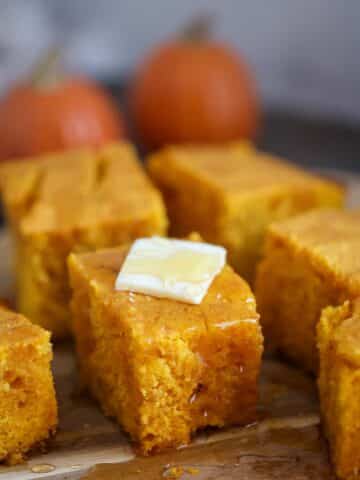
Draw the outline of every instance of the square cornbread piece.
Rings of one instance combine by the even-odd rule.
[[[338,477],[347,480],[360,478],[360,344],[360,309],[359,300],[354,304],[346,303],[338,307],[328,307],[324,309],[318,326],[318,344],[320,356],[320,373],[318,381],[323,424],[323,428],[329,442],[332,461]]]
[[[228,251],[230,264],[249,281],[253,280],[255,266],[261,254],[265,229],[271,222],[283,219],[319,206],[340,207],[344,200],[344,191],[339,185],[307,173],[296,167],[276,157],[257,151],[250,143],[241,142],[220,146],[173,146],[165,148],[149,158],[148,169],[150,175],[163,194],[170,221],[171,235],[182,236],[197,230],[206,241],[225,246]]]
[[[326,209],[312,212],[274,224],[269,228],[265,248],[265,256],[258,268],[255,291],[264,332],[265,339],[278,348],[290,359],[309,370],[316,373],[318,366],[318,356],[316,346],[316,327],[322,309],[328,306],[336,306],[348,299],[353,299],[360,295],[360,213]]]
[[[128,246],[85,254],[72,254],[69,258],[70,279],[73,291],[72,308],[76,344],[83,379],[108,415],[113,416],[139,445],[143,454],[188,443],[193,432],[207,426],[221,426],[231,424],[246,424],[256,419],[257,382],[263,346],[263,340],[254,298],[247,284],[228,265],[217,275],[200,305],[191,305],[173,300],[114,290],[115,280],[128,251]]]
[[[33,324],[24,317],[0,306],[0,461],[5,461],[12,464],[21,462],[27,451],[46,440],[54,431],[57,424],[57,407],[53,382],[50,366],[52,355],[49,332]]]
[[[63,337],[69,332],[69,291],[66,264],[66,259],[71,250],[80,251],[118,245],[138,237],[165,234],[167,222],[164,209],[160,195],[151,184],[140,165],[133,148],[127,144],[114,144],[99,150],[87,150],[56,154],[22,162],[8,164],[0,168],[0,181],[6,213],[13,231],[16,247],[17,298],[19,310],[35,322],[49,329],[56,338]]]

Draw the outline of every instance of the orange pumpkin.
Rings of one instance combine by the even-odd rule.
[[[192,41],[180,39],[159,46],[147,58],[135,77],[131,95],[131,104],[134,123],[140,138],[147,147],[157,147],[167,143],[202,142],[211,143],[222,142],[244,137],[249,138],[255,135],[259,122],[259,108],[254,79],[244,59],[226,45],[210,41]]]
[[[118,139],[124,135],[124,126],[121,116],[106,92],[90,80],[82,78],[59,78],[53,75],[47,69],[46,74],[42,73],[36,79],[14,86],[0,102],[0,160],[6,160],[17,157],[25,157],[46,152],[86,146],[95,146]]]

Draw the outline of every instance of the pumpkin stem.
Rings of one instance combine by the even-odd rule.
[[[60,47],[51,47],[45,54],[41,56],[39,60],[36,64],[30,76],[29,80],[32,85],[37,88],[51,88],[59,83],[62,77],[61,69],[59,63],[60,58],[62,53]]]
[[[192,19],[183,29],[180,34],[180,38],[187,41],[192,41],[197,42],[206,40],[210,38],[212,33],[215,20],[215,14],[207,12],[199,14]]]

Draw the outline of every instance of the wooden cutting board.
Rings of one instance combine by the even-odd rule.
[[[332,477],[327,455],[326,445],[321,432],[315,381],[298,370],[271,358],[266,359],[263,365],[260,383],[259,422],[248,427],[206,431],[196,436],[192,445],[186,448],[147,458],[136,457],[127,437],[115,423],[104,417],[94,401],[79,390],[75,358],[72,344],[55,345],[55,357],[53,366],[60,412],[59,432],[49,445],[47,453],[35,452],[24,465],[13,467],[0,466],[0,480],[61,479],[78,479],[82,478],[107,480],[132,478],[144,479],[173,478],[190,479],[236,479],[269,480],[281,478],[304,480],[310,479],[327,480]],[[0,297],[12,298],[14,293],[11,263],[11,243],[5,230],[0,233]],[[349,206],[360,205],[360,182],[358,178],[336,174],[349,185]]]

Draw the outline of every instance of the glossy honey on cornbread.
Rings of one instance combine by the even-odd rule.
[[[316,372],[318,367],[318,358],[315,334],[321,311],[325,307],[338,305],[349,299],[353,299],[360,295],[360,213],[326,209],[312,212],[271,225],[268,231],[265,250],[265,256],[258,268],[255,291],[265,338],[279,348],[286,356],[307,369]]]
[[[55,429],[57,424],[57,407],[50,365],[52,357],[52,350],[50,342],[50,334],[39,326],[31,324],[24,316],[15,313],[4,307],[0,306],[0,461],[5,461],[12,464],[21,462],[29,449],[46,440]]]
[[[114,416],[145,453],[188,443],[193,432],[205,426],[221,426],[231,424],[247,424],[256,418],[257,382],[261,359],[263,340],[254,298],[247,284],[227,266],[217,275],[200,305],[187,304],[173,300],[114,290],[115,280],[130,247],[121,247],[92,253],[72,254],[69,258],[69,267],[73,296],[72,301],[73,327],[83,379],[108,415]]]
[[[353,304],[346,302],[342,305],[337,307],[329,307],[323,310],[318,327],[318,345],[320,357],[320,372],[318,382],[323,423],[323,427],[329,443],[332,461],[338,477],[345,480],[354,480],[360,478],[360,344],[360,305],[358,301]]]
[[[139,237],[165,233],[167,222],[161,198],[144,173],[131,146],[124,144],[114,144],[99,150],[87,150],[56,154],[6,165],[0,169],[0,182],[6,213],[13,231],[16,247],[17,296],[19,310],[35,322],[51,330],[55,337],[64,337],[68,331],[69,312],[68,308],[69,292],[66,267],[66,257],[72,251],[86,250],[117,245]]]
[[[253,281],[255,265],[261,255],[265,230],[268,224],[319,206],[340,207],[344,200],[344,191],[339,185],[307,173],[296,167],[280,159],[258,151],[251,144],[243,142],[219,146],[170,146],[149,157],[148,170],[152,178],[162,192],[169,215],[171,232],[175,236],[182,236],[197,230],[206,241],[225,246],[228,251],[230,264],[248,280]]]

